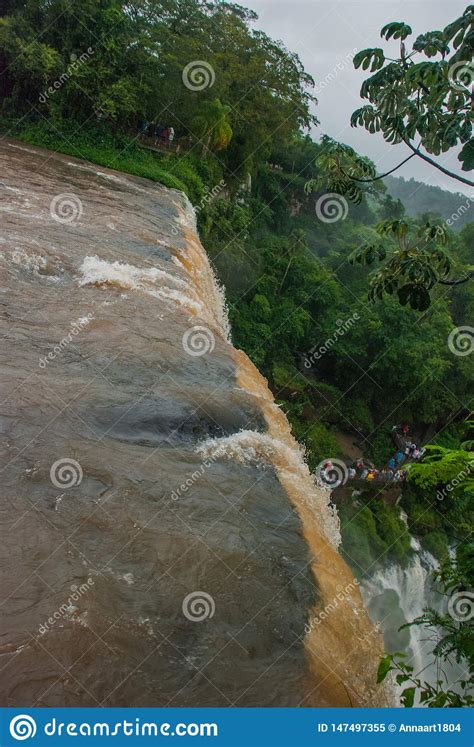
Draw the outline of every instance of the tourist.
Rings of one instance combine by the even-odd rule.
[[[158,123],[155,127],[154,133],[155,139],[155,145],[157,145],[161,142],[162,134],[162,133],[164,129],[163,125],[159,124]]]
[[[147,133],[149,125],[149,123],[145,120],[146,121],[142,121],[139,126],[139,136],[145,136]]]

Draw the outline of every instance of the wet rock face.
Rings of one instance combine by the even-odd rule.
[[[358,595],[350,596],[307,641],[307,619],[351,576],[319,525],[326,519],[326,498],[314,512],[304,466],[262,378],[228,341],[224,306],[205,255],[186,217],[190,209],[180,194],[139,178],[123,175],[14,142],[1,141],[0,266],[2,285],[1,407],[2,491],[0,532],[2,676],[0,682],[1,706],[226,706],[343,705],[354,702],[377,703],[370,689],[377,660],[372,643],[361,643],[370,628]]]

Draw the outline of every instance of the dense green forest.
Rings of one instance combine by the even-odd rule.
[[[185,191],[197,209],[199,232],[226,292],[235,345],[245,350],[266,378],[305,449],[311,470],[326,459],[347,457],[347,438],[378,466],[383,465],[394,451],[390,431],[395,423],[408,422],[415,441],[436,446],[403,489],[402,506],[408,514],[408,528],[399,517],[399,509],[362,494],[357,505],[341,509],[343,548],[356,573],[364,573],[382,558],[408,563],[411,554],[410,531],[442,562],[448,558],[448,546],[461,544],[472,561],[473,494],[471,480],[437,500],[439,488],[472,464],[472,435],[466,420],[472,408],[474,368],[465,348],[456,346],[456,332],[467,327],[474,314],[474,282],[464,282],[472,260],[474,224],[463,218],[451,229],[444,221],[459,205],[458,198],[431,187],[416,188],[417,198],[406,198],[411,182],[360,179],[356,201],[328,175],[329,138],[313,140],[308,131],[317,124],[313,83],[297,56],[259,30],[255,13],[232,3],[191,0],[86,0],[73,6],[66,0],[6,0],[0,19],[0,67],[1,127],[4,134],[154,180]],[[444,236],[442,250],[418,238],[411,253],[424,252],[425,265],[449,262],[449,271],[464,281],[455,284],[429,283],[430,299],[417,309],[407,304],[402,291],[374,299],[367,296],[373,274],[367,263],[350,261],[361,246],[376,246],[380,256],[399,251],[386,230],[381,239],[380,225],[397,226],[403,235],[423,236],[427,221]],[[148,149],[138,130],[144,122],[174,127],[178,148]],[[360,159],[351,175],[375,175],[369,159]],[[463,563],[463,583],[473,585],[472,562]],[[463,143],[469,138],[463,123],[459,125]]]
[[[459,230],[465,225],[472,222],[474,214],[474,194],[465,194],[458,192],[449,192],[438,187],[420,182],[412,178],[395,177],[389,175],[384,180],[389,195],[396,200],[400,200],[404,206],[407,214],[412,217],[430,213],[439,215],[447,221],[450,228],[455,231]]]

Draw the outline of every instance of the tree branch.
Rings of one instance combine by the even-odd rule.
[[[405,159],[399,164],[392,169],[385,173],[374,177],[369,179],[360,179],[356,177],[346,174],[341,167],[341,172],[350,179],[357,182],[366,183],[370,183],[377,180],[382,179],[391,174],[399,168],[416,155],[416,153],[413,153]]]
[[[441,284],[450,286],[454,286],[465,283],[474,277],[474,270],[469,272],[468,271],[467,275],[462,278],[455,280],[446,280],[440,279],[438,282]]]
[[[422,153],[419,149],[414,146],[400,133],[403,141],[413,152],[413,154],[418,156],[445,174],[455,179],[468,185],[469,186],[474,187],[474,182],[471,181],[463,177],[457,175],[451,172],[445,168],[429,157]]]

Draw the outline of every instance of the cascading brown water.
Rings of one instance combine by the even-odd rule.
[[[224,305],[204,251],[189,220],[189,205],[182,195],[150,182],[5,140],[0,145],[2,168],[0,185],[2,308],[2,399],[1,646],[1,705],[209,706],[386,705],[390,696],[374,684],[381,643],[364,609],[356,582],[337,552],[338,526],[325,493],[316,488],[285,418],[254,365],[230,344]]]

